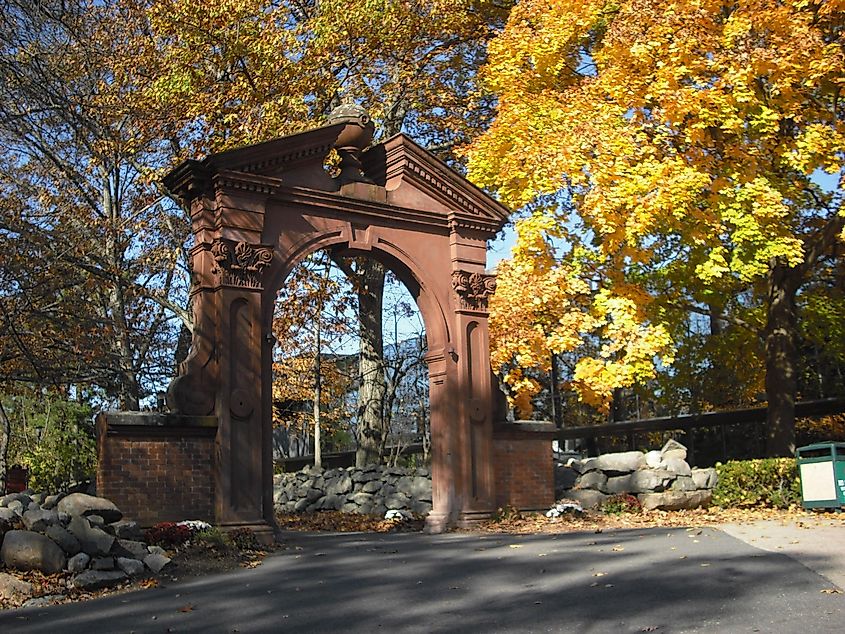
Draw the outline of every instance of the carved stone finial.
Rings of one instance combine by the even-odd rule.
[[[352,182],[360,182],[371,183],[372,181],[363,174],[361,162],[361,155],[363,151],[371,142],[374,136],[375,126],[367,111],[362,107],[356,104],[344,104],[332,110],[327,121],[329,125],[339,124],[343,123],[345,126],[336,139],[334,146],[341,158],[339,179],[341,184]]]

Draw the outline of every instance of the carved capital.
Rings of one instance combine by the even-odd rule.
[[[496,291],[496,275],[484,274],[476,272],[472,273],[461,270],[452,271],[452,287],[457,296],[460,309],[466,310],[487,311],[489,297]]]
[[[262,275],[265,268],[271,263],[273,255],[273,246],[251,244],[218,238],[214,240],[210,249],[215,262],[215,266],[212,272],[219,276],[221,284],[246,288],[257,289],[262,289]]]

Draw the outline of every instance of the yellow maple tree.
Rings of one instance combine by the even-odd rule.
[[[602,352],[581,359],[573,381],[585,400],[606,405],[613,389],[646,378],[672,359],[671,320],[679,307],[728,320],[727,298],[740,296],[763,307],[759,323],[749,324],[764,342],[769,416],[767,451],[782,455],[794,448],[796,297],[819,263],[836,255],[833,247],[845,224],[842,205],[845,126],[841,92],[845,88],[844,3],[840,0],[737,0],[689,0],[667,3],[651,0],[527,0],[516,5],[503,32],[490,44],[484,82],[498,97],[497,119],[469,150],[469,174],[478,184],[494,189],[507,204],[533,210],[518,225],[518,245],[512,262],[502,267],[491,317],[495,360],[540,367],[549,350],[571,349],[598,335]],[[538,330],[524,340],[530,354],[512,348],[496,323],[522,323],[521,331]],[[548,306],[564,314],[547,325]],[[531,391],[519,373],[510,375],[518,387]]]

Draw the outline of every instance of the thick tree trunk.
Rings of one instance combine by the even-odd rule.
[[[1,401],[0,401],[0,495],[6,494],[6,477],[9,443],[11,435],[11,425]]]
[[[321,417],[321,399],[322,395],[321,366],[321,326],[320,322],[322,310],[319,310],[315,321],[316,327],[316,346],[314,364],[315,377],[314,386],[314,401],[313,406],[314,428],[314,466],[317,468],[322,468]]]
[[[359,369],[360,383],[358,401],[356,466],[360,467],[380,462],[384,446],[386,433],[385,426],[384,405],[386,393],[386,381],[383,355],[382,310],[385,269],[379,262],[367,259],[359,261],[358,274],[358,307],[360,330],[360,348]]]
[[[765,331],[766,389],[768,402],[766,436],[766,454],[771,457],[794,455],[795,449],[795,400],[797,385],[797,358],[796,335],[797,326],[796,295],[801,276],[799,270],[775,264],[769,272],[768,290],[767,322]]]

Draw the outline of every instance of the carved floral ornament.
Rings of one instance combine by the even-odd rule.
[[[462,270],[452,271],[452,287],[457,295],[461,309],[474,310],[487,310],[489,297],[496,291],[496,276],[477,272],[471,273]]]
[[[211,249],[216,265],[214,273],[219,274],[221,284],[250,288],[261,288],[261,278],[264,268],[271,263],[273,255],[273,248],[269,246],[249,244],[244,242],[237,242],[217,238],[212,244]]]

